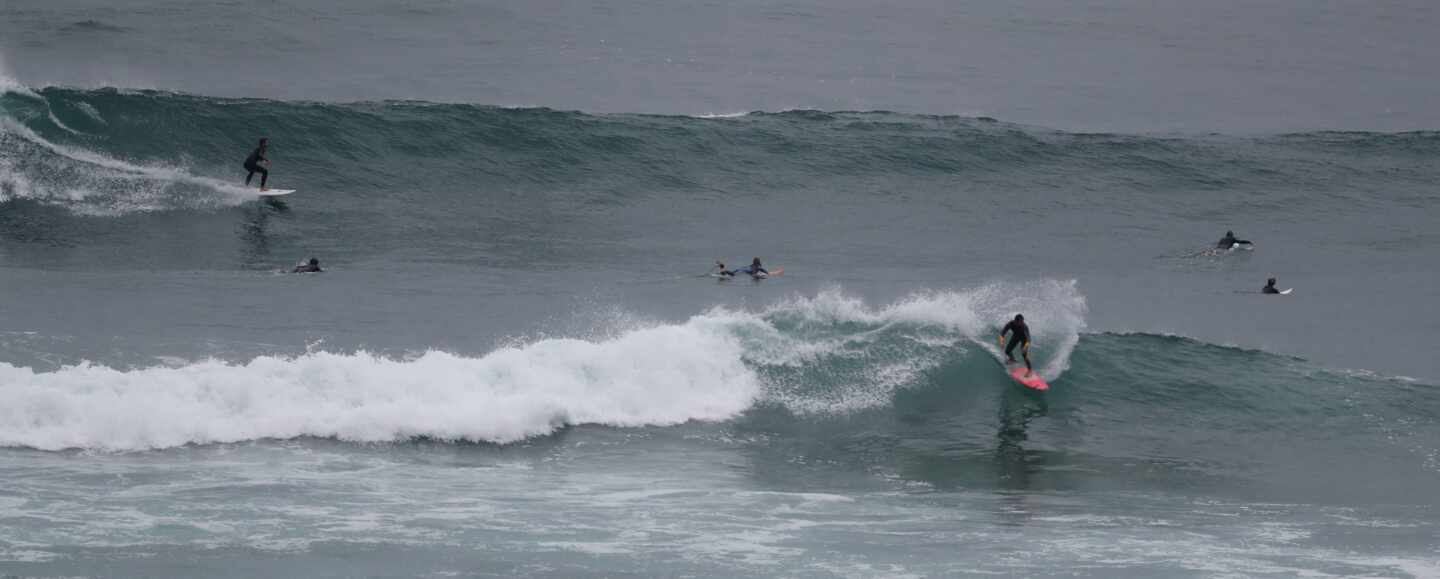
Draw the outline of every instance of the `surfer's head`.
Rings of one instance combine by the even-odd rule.
[[[1014,319],[1014,321],[1023,322],[1024,318],[1022,314],[1017,314]]]
[[[1277,279],[1273,277],[1267,279],[1267,285],[1274,285],[1277,283]]]
[[[1225,235],[1227,237],[1234,237],[1234,235],[1233,231],[1227,231]]]
[[[762,263],[761,262],[760,258],[756,257],[754,257],[752,261],[752,265],[758,266]]]
[[[317,258],[311,257],[308,261],[309,265],[314,266],[318,266],[319,262]]]

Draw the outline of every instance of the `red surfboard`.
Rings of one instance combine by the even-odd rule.
[[[1038,372],[1029,372],[1025,366],[1018,365],[1009,369],[1009,374],[1015,381],[1024,386],[1033,390],[1044,391],[1049,389],[1049,385],[1043,380]]]

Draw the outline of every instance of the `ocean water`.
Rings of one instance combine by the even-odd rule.
[[[124,577],[385,576],[702,577],[1183,576],[1440,577],[1440,363],[1432,353],[1439,297],[1440,82],[1428,73],[1440,15],[1430,4],[1077,4],[563,3],[137,3],[125,6],[67,0],[0,4],[0,481],[0,575]],[[1053,389],[1031,393],[1003,375],[994,333],[1017,312],[1031,322],[1035,365]],[[299,192],[267,200],[244,187],[240,163],[261,134],[271,139],[272,184]],[[715,260],[741,266],[757,255],[785,275],[758,281],[707,276]],[[1255,242],[1253,251],[1213,251],[1226,229]],[[284,273],[313,255],[325,273]],[[1293,295],[1258,295],[1268,276]]]

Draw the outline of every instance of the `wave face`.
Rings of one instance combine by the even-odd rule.
[[[1186,457],[1167,467],[1201,485],[1206,468],[1236,469],[1249,463],[1313,473],[1313,461],[1340,448],[1364,449],[1364,458],[1346,459],[1370,467],[1440,472],[1440,411],[1431,385],[1358,373],[1330,372],[1298,359],[1157,334],[1084,334],[1085,302],[1071,282],[1044,281],[1020,285],[988,285],[965,291],[921,292],[879,307],[832,289],[809,298],[795,297],[756,312],[717,307],[678,323],[631,324],[602,337],[582,339],[537,338],[471,357],[433,351],[406,357],[321,353],[288,357],[260,356],[244,364],[205,360],[130,370],[83,364],[46,373],[0,364],[0,445],[53,450],[76,448],[122,451],[264,439],[323,437],[370,442],[425,439],[509,443],[584,424],[635,427],[721,421],[781,436],[777,445],[874,443],[823,451],[834,459],[891,461],[931,444],[974,446],[977,456],[989,456],[996,439],[1003,449],[1035,434],[1058,445],[1057,468],[1114,470],[1110,461]],[[993,338],[994,330],[1018,308],[1051,323],[1036,325],[1034,358],[1055,387],[1049,398],[1034,398],[1003,376]]]
[[[919,294],[878,309],[835,291],[785,302],[758,313],[718,308],[677,323],[632,328],[602,339],[537,339],[472,358],[434,351],[400,359],[366,354],[313,353],[294,357],[261,356],[242,364],[213,360],[125,370],[83,363],[46,373],[0,364],[0,395],[6,400],[0,444],[46,449],[83,448],[129,450],[271,438],[328,437],[357,441],[391,441],[415,437],[507,443],[550,433],[567,425],[593,424],[626,427],[731,419],[758,403],[780,404],[800,414],[830,415],[887,406],[896,391],[925,383],[925,371],[956,357],[999,357],[988,335],[1009,310],[1023,305],[1061,321],[1034,333],[1049,346],[1035,352],[1055,377],[1063,370],[1083,324],[1084,302],[1071,283],[1043,282],[997,300],[998,288]]]
[[[1162,137],[1067,133],[1013,125],[987,119],[872,112],[795,111],[709,118],[635,115],[591,115],[575,112],[416,102],[320,103],[215,98],[163,92],[48,88],[35,91],[10,83],[0,99],[0,199],[26,199],[83,212],[116,213],[225,206],[254,198],[239,185],[240,163],[259,136],[271,137],[276,177],[288,186],[348,191],[350,201],[402,198],[408,201],[469,198],[474,191],[501,188],[514,192],[563,189],[581,196],[580,204],[605,204],[647,199],[654,192],[699,197],[754,194],[756,189],[792,191],[835,181],[896,174],[919,180],[960,177],[973,188],[1040,189],[1077,188],[1125,191],[1215,192],[1234,189],[1334,191],[1362,179],[1416,185],[1434,181],[1433,159],[1440,155],[1440,133],[1311,133],[1258,138]]]

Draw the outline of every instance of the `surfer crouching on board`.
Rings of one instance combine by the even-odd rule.
[[[1027,371],[1026,375],[1027,379],[1034,371],[1027,353],[1030,343],[1030,334],[1027,326],[1024,321],[1023,315],[1017,314],[1002,330],[998,341],[1005,345],[1005,353],[1008,363],[1017,362],[1011,353],[1017,345],[1021,345],[1022,355],[1025,361]],[[1007,345],[1005,335],[1008,331],[1011,335]]]
[[[261,166],[262,161],[267,167],[270,162],[266,156],[268,142],[268,138],[261,138],[258,145],[245,161],[244,167],[248,172],[245,184],[249,185],[255,173],[259,172],[262,176],[260,184],[260,190],[264,191],[268,190],[267,186],[268,174],[268,169]]]

